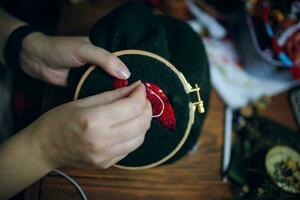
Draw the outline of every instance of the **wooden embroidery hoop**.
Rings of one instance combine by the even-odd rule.
[[[130,170],[138,170],[151,168],[159,165],[165,162],[174,156],[180,149],[188,138],[191,128],[194,122],[195,103],[189,102],[189,118],[187,127],[183,137],[179,143],[172,152],[171,151],[168,155],[161,159],[153,163],[141,166],[135,166],[135,167],[116,164],[114,166],[118,168]],[[113,53],[113,55],[120,57],[120,56],[129,55],[139,55],[149,57],[161,62],[171,69],[178,77],[181,82],[182,83],[187,94],[194,92],[193,88],[191,86],[187,81],[182,73],[177,70],[177,68],[164,58],[156,54],[149,52],[141,50],[129,49],[131,50],[124,50],[118,51]],[[83,75],[77,85],[74,96],[74,100],[78,99],[79,94],[82,87],[82,86],[89,75],[96,67],[95,65],[91,65]]]

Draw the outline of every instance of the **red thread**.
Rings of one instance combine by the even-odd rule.
[[[300,79],[300,68],[299,67],[294,65],[294,66],[290,68],[291,74],[292,72],[293,79],[298,80],[296,79]]]
[[[283,51],[281,47],[279,45],[276,39],[275,38],[271,38],[271,41],[272,47],[274,51],[274,52],[277,56]]]
[[[176,128],[176,120],[174,112],[171,104],[168,98],[165,94],[161,89],[160,87],[152,83],[146,82],[144,84],[146,88],[146,92],[147,98],[150,102],[152,107],[152,112],[154,116],[158,115],[157,120],[159,120],[164,127],[168,129],[175,130]],[[128,81],[126,80],[117,79],[113,81],[113,89],[115,89],[126,86],[128,85]],[[163,113],[160,115],[162,111],[163,109]],[[157,98],[158,95],[160,99]],[[162,105],[162,101],[163,103],[165,105]]]
[[[145,86],[154,92],[160,97],[164,104],[164,110],[162,114],[162,115],[159,116],[158,119],[162,124],[165,127],[172,130],[175,130],[176,126],[176,121],[174,112],[172,106],[169,101],[168,97],[165,94],[160,88],[160,87],[152,83],[146,82],[145,81]],[[158,98],[148,90],[146,91],[147,95],[147,99],[151,102],[153,115],[158,115],[161,111],[163,106]]]
[[[265,23],[269,21],[270,7],[266,5],[262,8],[262,16],[263,20]]]
[[[124,79],[126,80],[122,79],[117,79],[113,81],[113,89],[115,89],[123,87],[128,85],[128,80]]]
[[[299,29],[290,36],[287,40],[284,46],[285,50],[290,58],[294,61],[292,62],[299,67],[300,67],[300,29]]]

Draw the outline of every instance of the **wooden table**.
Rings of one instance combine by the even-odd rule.
[[[199,199],[212,200],[231,199],[231,187],[229,183],[223,183],[221,175],[224,117],[224,105],[221,100],[214,90],[211,95],[211,100],[208,112],[208,116],[204,124],[199,142],[200,146],[199,150],[192,155],[188,155],[174,164],[141,171],[130,171],[118,169],[113,167],[105,170],[64,168],[63,171],[76,179],[86,193],[89,200],[98,199],[134,200],[138,199],[151,200],[174,200],[178,199],[199,200]],[[76,7],[65,6],[63,10],[59,29],[61,34],[75,35],[86,34],[91,24],[110,9],[112,4],[104,3],[109,1],[103,1],[103,3],[92,5],[86,4]],[[75,188],[64,178],[53,174],[49,174],[26,190],[24,200],[53,200],[62,199],[66,200],[70,199],[75,200],[81,198]],[[296,130],[296,126],[290,109],[287,100],[287,94],[285,93],[273,98],[271,104],[261,115],[267,116]],[[53,97],[53,93],[54,89],[50,89],[48,95]],[[113,6],[122,1],[114,0]]]

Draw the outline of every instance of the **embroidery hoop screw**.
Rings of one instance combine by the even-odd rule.
[[[195,87],[190,90],[190,92],[196,92],[198,101],[197,102],[193,102],[193,106],[195,110],[196,108],[196,106],[199,113],[204,113],[205,111],[203,102],[200,95],[200,88],[197,83],[196,85],[195,83]]]

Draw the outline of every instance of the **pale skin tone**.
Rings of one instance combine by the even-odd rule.
[[[90,167],[102,169],[107,168],[119,161],[142,144],[146,133],[150,126],[152,115],[151,105],[146,98],[144,86],[138,81],[129,86],[68,103],[55,108],[44,114],[34,122],[0,145],[0,199],[7,199],[36,181],[54,169],[60,167]],[[22,42],[21,58],[21,67],[28,75],[55,85],[66,85],[66,78],[71,67],[79,67],[86,63],[96,64],[109,74],[118,78],[125,79],[131,76],[126,66],[115,56],[103,49],[92,45],[86,37],[51,37],[40,33],[36,32],[28,35]],[[3,51],[6,39],[13,30],[25,23],[11,16],[0,8],[0,48],[1,52],[0,61],[4,64]]]

